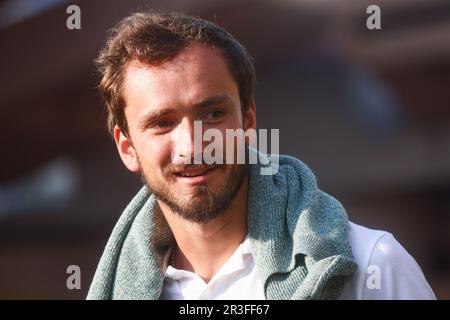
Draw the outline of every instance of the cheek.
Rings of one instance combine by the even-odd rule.
[[[221,133],[225,141],[226,134],[226,130],[229,129],[235,130],[238,129],[243,129],[242,117],[238,114],[234,114],[230,116],[229,116],[226,120],[217,125],[214,125],[213,128],[217,129],[222,132]]]
[[[243,116],[241,111],[239,110],[235,110],[233,113],[232,118],[231,116],[228,122],[229,128],[243,128]]]
[[[155,171],[161,170],[168,163],[170,163],[170,159],[171,155],[170,150],[170,143],[165,138],[161,136],[162,137],[150,137],[143,139],[139,146],[140,151],[139,155],[142,165],[146,171],[147,174],[154,175]]]

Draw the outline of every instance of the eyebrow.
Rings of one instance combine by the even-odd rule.
[[[233,101],[226,95],[219,95],[215,96],[209,97],[197,103],[193,104],[194,109],[195,108],[200,107],[207,107],[213,105],[224,103],[234,104],[233,103]]]
[[[234,105],[233,101],[231,100],[229,96],[225,95],[219,95],[215,96],[212,96],[200,101],[193,104],[192,107],[195,108],[204,108],[215,105],[225,103]],[[174,108],[169,107],[164,109],[158,110],[152,110],[144,114],[141,119],[140,124],[142,126],[144,126],[150,122],[151,120],[156,119],[165,115],[178,111]]]

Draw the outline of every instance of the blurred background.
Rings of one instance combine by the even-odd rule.
[[[189,13],[212,19],[235,35],[254,56],[257,74],[256,96],[258,127],[280,129],[280,152],[298,157],[312,168],[322,189],[338,198],[345,205],[351,221],[391,232],[418,261],[439,299],[450,299],[450,0],[399,0],[377,1],[355,0],[246,0],[200,1],[180,0],[128,1],[0,0],[0,299],[85,299],[96,266],[113,226],[128,202],[141,186],[139,177],[129,173],[123,165],[106,130],[104,109],[96,88],[98,78],[92,61],[105,42],[107,30],[122,18],[135,11],[148,9]],[[66,8],[73,3],[81,8],[81,30],[68,30]],[[366,8],[375,3],[381,8],[381,30],[368,30]],[[66,285],[68,265],[78,265],[81,269],[81,290],[68,290]]]

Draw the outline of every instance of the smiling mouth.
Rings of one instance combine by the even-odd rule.
[[[189,168],[186,169],[181,171],[175,172],[175,176],[182,177],[187,177],[187,178],[191,177],[195,177],[202,176],[206,174],[210,171],[215,169],[219,167],[215,166],[211,167],[209,165],[209,167],[205,167]]]

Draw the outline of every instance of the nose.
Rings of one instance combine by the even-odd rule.
[[[185,117],[172,132],[171,140],[172,142],[172,151],[171,155],[173,164],[190,164],[198,162],[198,153],[201,156],[202,143],[201,139],[202,133],[201,123],[200,127],[191,120]],[[201,157],[200,161],[201,164]]]

